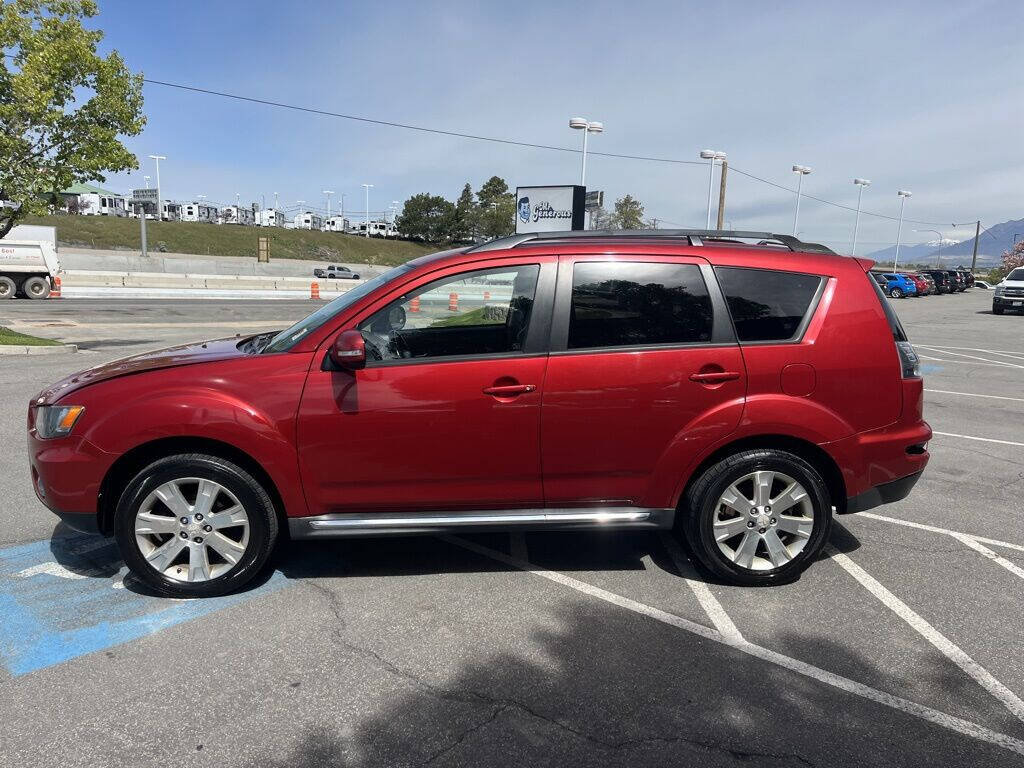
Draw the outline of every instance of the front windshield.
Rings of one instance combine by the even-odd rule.
[[[343,310],[382,286],[413,269],[408,265],[401,265],[385,272],[352,288],[287,329],[277,334],[262,351],[268,353],[287,351],[299,341],[311,332],[319,328]]]
[[[1010,272],[1010,274],[1004,279],[1012,281],[1024,281],[1024,268],[1017,268]]]

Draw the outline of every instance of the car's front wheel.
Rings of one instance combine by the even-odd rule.
[[[211,597],[237,590],[257,575],[268,558],[277,536],[278,524],[274,506],[266,490],[250,473],[232,462],[210,455],[188,454],[168,457],[152,463],[135,476],[122,494],[115,513],[115,535],[123,558],[133,574],[161,594],[176,597]]]
[[[1004,307],[999,304],[993,303],[992,309],[992,313],[996,315],[1002,315],[1004,312]]]
[[[902,298],[904,295],[903,290],[897,287],[893,287],[890,292],[890,296],[893,298]]]
[[[756,449],[729,456],[710,467],[688,488],[681,513],[685,536],[700,561],[716,575],[733,584],[751,586],[785,583],[796,577],[814,561],[827,540],[831,526],[831,502],[827,486],[818,471],[804,459],[784,451],[772,449]]]

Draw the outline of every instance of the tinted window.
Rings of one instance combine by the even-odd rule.
[[[382,361],[522,352],[525,343],[540,266],[534,264],[468,272],[442,278],[401,297],[357,326],[365,339],[368,359]]]
[[[715,270],[732,315],[739,341],[766,341],[791,339],[796,333],[822,280],[820,276],[766,270],[739,268],[719,268]]]
[[[1015,269],[1010,272],[1005,279],[1015,281],[1024,281],[1024,269]]]
[[[712,310],[709,296],[699,266],[686,264],[622,262],[581,262],[574,265],[568,345],[569,349],[637,345],[703,342],[710,341],[712,330]]]

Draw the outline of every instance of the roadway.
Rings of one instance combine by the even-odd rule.
[[[0,324],[83,344],[83,353],[53,358],[5,358],[0,368],[0,530],[0,764],[21,766],[190,765],[200,766],[609,765],[1016,766],[1024,763],[1024,513],[1019,496],[1024,474],[1024,316],[989,314],[990,293],[974,292],[893,302],[926,365],[926,417],[936,431],[929,468],[910,498],[872,513],[839,518],[828,554],[795,584],[763,590],[725,587],[693,567],[680,547],[661,535],[536,534],[366,540],[282,547],[263,583],[248,592],[212,601],[158,601],[127,580],[113,545],[60,528],[30,490],[24,445],[25,407],[38,389],[75,369],[173,342],[284,326],[311,309],[311,302],[99,301],[10,302],[0,308]]]

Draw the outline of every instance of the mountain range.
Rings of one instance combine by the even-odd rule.
[[[899,258],[901,263],[918,263],[935,264],[939,256],[944,266],[970,265],[974,246],[973,231],[970,237],[954,244],[944,241],[940,250],[938,241],[913,245],[901,244]],[[1024,239],[1024,218],[1016,220],[1011,220],[982,229],[978,249],[978,265],[997,265],[1001,260],[1002,254],[1013,247],[1014,236],[1019,240]],[[865,257],[883,263],[892,261],[895,254],[895,245],[866,254]]]

